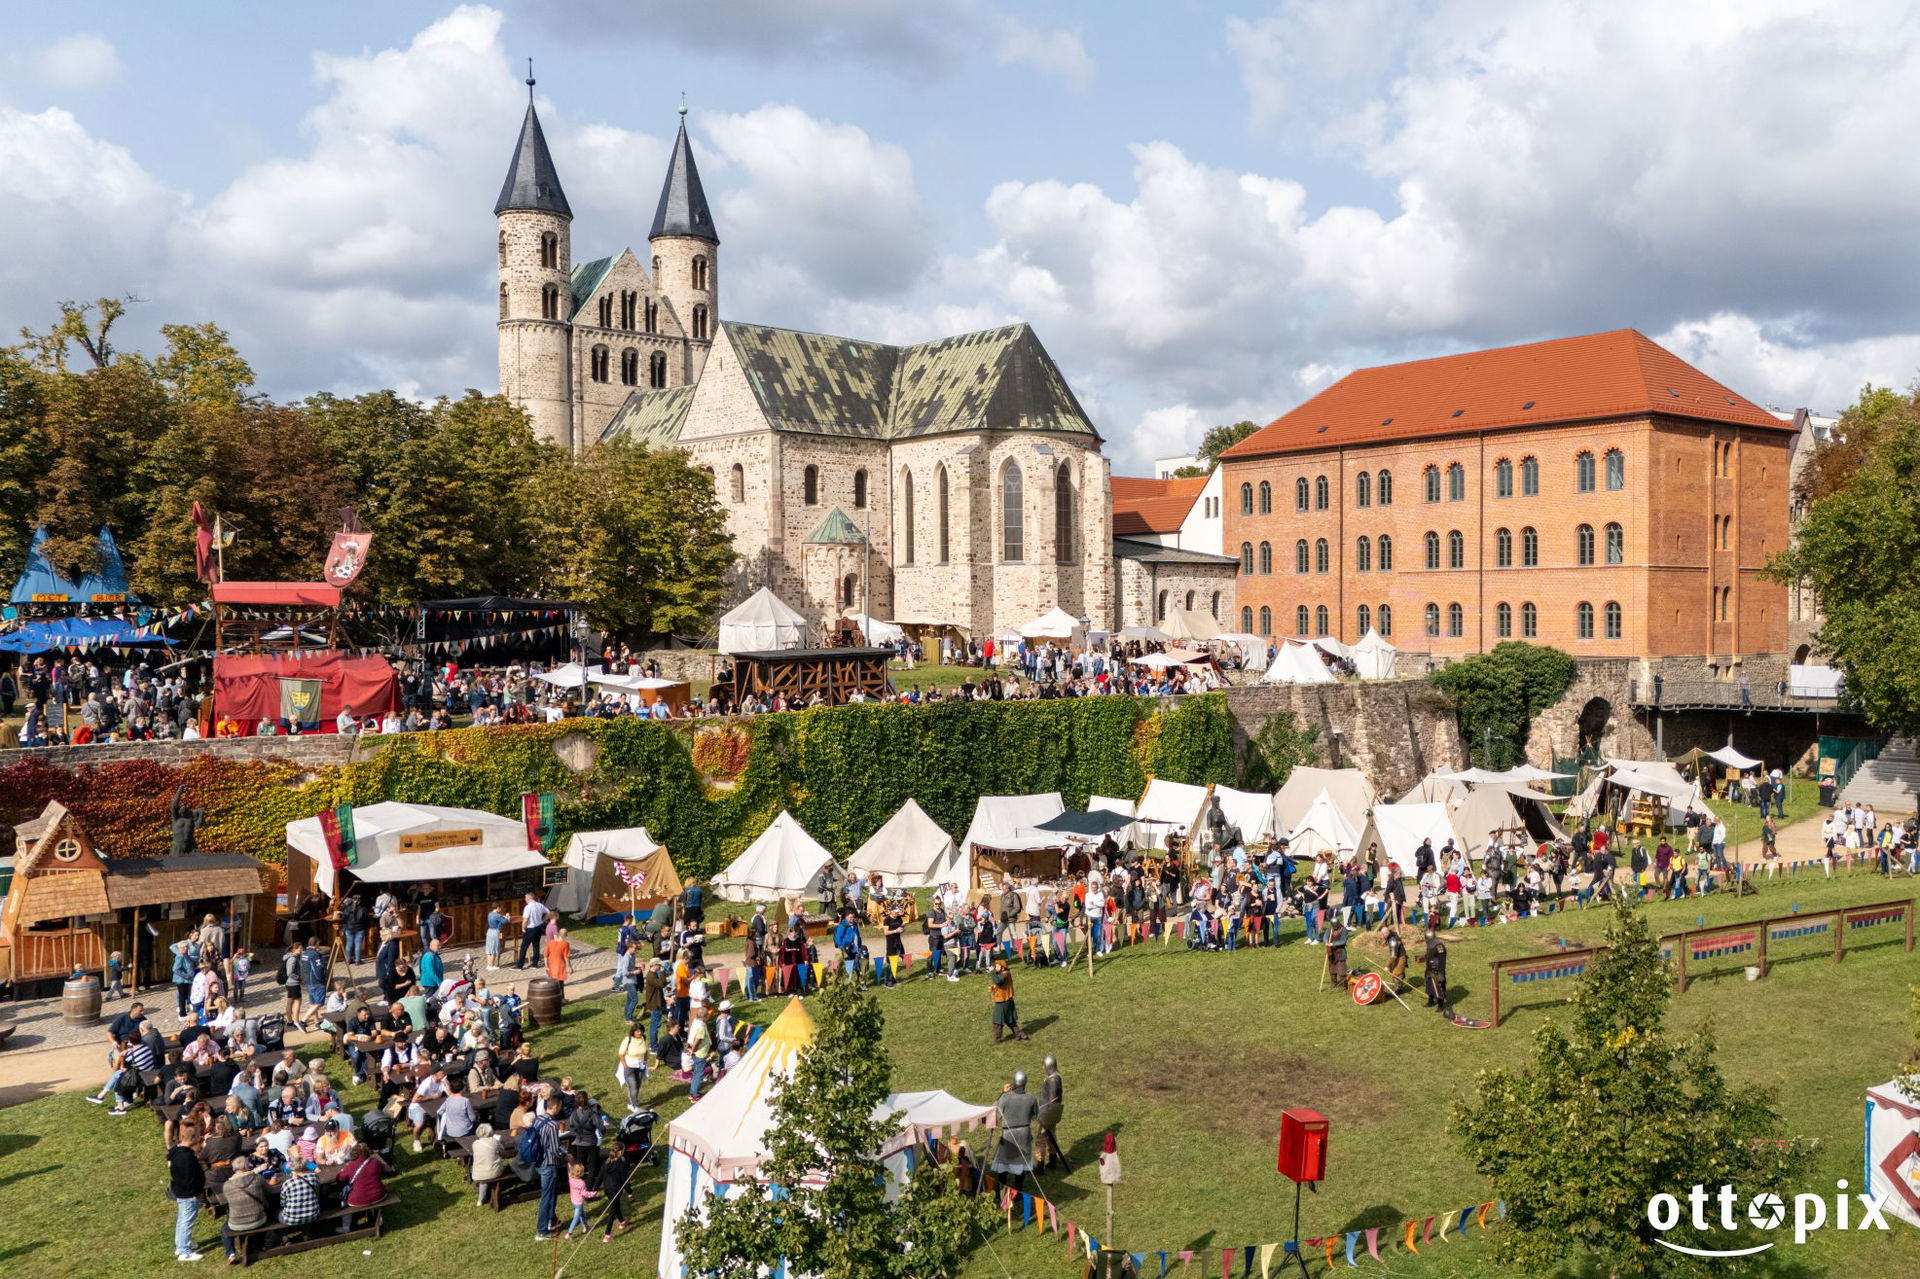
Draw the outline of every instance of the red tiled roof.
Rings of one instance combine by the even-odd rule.
[[[1238,459],[1342,445],[1460,434],[1538,423],[1559,423],[1650,413],[1780,430],[1791,428],[1762,407],[1737,394],[1633,329],[1602,333],[1357,370],[1226,451],[1225,458]]]
[[[1113,503],[1112,530],[1115,536],[1139,535],[1144,533],[1163,534],[1178,531],[1194,502],[1206,485],[1206,477],[1166,479],[1114,476],[1110,480]]]

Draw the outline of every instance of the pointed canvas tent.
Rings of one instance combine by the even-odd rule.
[[[724,654],[776,651],[804,646],[809,629],[805,618],[780,599],[770,588],[762,587],[744,602],[720,618],[718,650]]]
[[[1084,628],[1079,619],[1056,606],[1040,617],[1019,628],[1019,635],[1026,639],[1049,639],[1067,641],[1084,637]]]
[[[569,869],[568,879],[548,894],[547,905],[563,914],[594,916],[631,910],[646,910],[681,893],[683,884],[666,849],[657,844],[643,826],[572,834],[562,861]],[[640,881],[631,887],[619,872],[622,867]]]
[[[1321,791],[1327,792],[1342,815],[1356,830],[1365,823],[1367,811],[1378,801],[1377,791],[1358,768],[1326,769],[1302,765],[1294,768],[1274,798],[1274,830],[1279,833],[1289,833],[1300,821]]]
[[[1453,825],[1461,837],[1461,845],[1472,859],[1483,858],[1493,835],[1497,832],[1502,847],[1509,849],[1523,845],[1528,839],[1527,825],[1516,809],[1514,801],[1506,789],[1498,786],[1478,786],[1471,789],[1453,805]]]
[[[915,800],[910,797],[892,817],[851,856],[847,869],[880,875],[888,888],[921,888],[959,880],[960,857],[954,840],[930,818]]]
[[[818,888],[824,871],[834,864],[831,854],[802,828],[789,812],[783,810],[769,827],[711,882],[713,889],[725,901],[776,901],[783,897],[812,896]]]
[[[1457,848],[1463,846],[1461,838],[1448,814],[1446,804],[1440,802],[1402,803],[1395,804],[1376,804],[1369,811],[1367,823],[1359,839],[1358,848],[1364,853],[1378,845],[1382,861],[1395,863],[1404,874],[1412,874],[1416,864],[1415,855],[1423,841],[1431,841],[1431,847],[1437,855],[1451,839]]]
[[[1038,794],[1010,796],[981,796],[962,845],[956,880],[963,887],[980,887],[983,855],[988,861],[987,872],[997,877],[1020,871],[1046,869],[1058,873],[1058,859],[1049,855],[1064,851],[1067,841],[1060,835],[1038,830],[1038,825],[1066,811],[1059,791]]]
[[[1311,645],[1288,641],[1283,643],[1267,668],[1262,680],[1266,683],[1318,684],[1337,682],[1327,668]]]
[[[1231,645],[1240,652],[1246,670],[1264,671],[1268,664],[1268,643],[1265,638],[1245,632],[1226,632],[1215,637],[1214,643]]]
[[[1299,822],[1292,828],[1289,838],[1289,853],[1294,856],[1314,856],[1322,852],[1332,852],[1337,855],[1351,852],[1359,847],[1360,830],[1340,811],[1329,792],[1323,790],[1315,798]]]
[[[1334,637],[1328,636],[1322,636],[1312,640],[1311,645],[1323,652],[1338,658],[1347,658],[1351,652],[1351,648],[1342,641]]]
[[[1380,635],[1376,629],[1369,628],[1362,640],[1352,647],[1350,656],[1361,679],[1385,679],[1394,676],[1398,650]]]
[[[860,629],[867,644],[874,646],[891,646],[905,638],[906,632],[898,625],[858,612],[852,612],[845,615]]]
[[[1434,802],[1451,803],[1466,795],[1471,787],[1456,774],[1440,770],[1428,775],[1399,797],[1398,803],[1423,803]]]
[[[10,603],[139,603],[138,597],[130,592],[127,574],[121,554],[110,529],[102,527],[97,534],[94,571],[73,579],[55,569],[45,554],[44,545],[49,536],[45,527],[39,527],[34,532],[21,575],[12,586],[9,596]]]
[[[1239,827],[1242,838],[1248,845],[1270,840],[1273,833],[1273,804],[1271,795],[1259,792],[1243,791],[1222,785],[1214,785],[1213,796],[1218,802],[1227,821]]]
[[[1163,778],[1151,777],[1135,811],[1135,827],[1136,845],[1142,848],[1165,849],[1172,835],[1188,835],[1206,812],[1209,787],[1174,782]]]
[[[1207,641],[1217,638],[1220,633],[1220,628],[1216,620],[1201,611],[1180,606],[1168,608],[1163,628],[1175,642]]]
[[[704,1221],[708,1200],[748,1193],[744,1180],[759,1175],[769,1153],[766,1140],[774,1121],[773,1097],[780,1084],[793,1076],[801,1056],[814,1041],[816,1027],[802,1002],[794,997],[730,1070],[667,1127],[668,1152],[658,1272],[662,1279],[694,1279],[684,1265],[677,1240],[685,1216]],[[892,1093],[875,1107],[874,1117],[897,1115],[895,1130],[876,1155],[887,1168],[889,1199],[912,1172],[926,1143],[991,1123],[994,1107],[969,1104],[943,1091]]]

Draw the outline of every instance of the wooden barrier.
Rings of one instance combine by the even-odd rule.
[[[1904,928],[1904,948],[1911,953],[1915,942],[1915,899],[1907,899],[1740,922],[1664,935],[1660,939],[1661,956],[1674,963],[1677,994],[1687,991],[1690,963],[1730,955],[1750,955],[1763,978],[1769,970],[1769,943],[1825,933],[1832,935],[1832,961],[1841,962],[1849,933],[1900,922]],[[1501,1024],[1501,993],[1504,985],[1581,976],[1592,959],[1610,950],[1600,945],[1491,961],[1493,1025]]]

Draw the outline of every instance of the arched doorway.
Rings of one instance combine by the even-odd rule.
[[[1792,665],[1806,665],[1810,659],[1812,650],[1810,644],[1802,644],[1795,652],[1792,658]]]
[[[1576,753],[1581,762],[1588,764],[1598,763],[1611,747],[1615,733],[1610,702],[1603,697],[1595,697],[1588,700],[1580,711],[1576,724]]]

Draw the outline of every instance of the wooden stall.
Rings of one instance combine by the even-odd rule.
[[[806,701],[818,696],[835,705],[845,703],[856,689],[880,701],[893,695],[887,667],[894,651],[881,648],[830,648],[739,653],[733,655],[731,672],[717,674],[714,694],[730,696],[736,702],[747,696],[783,696],[790,701]]]

